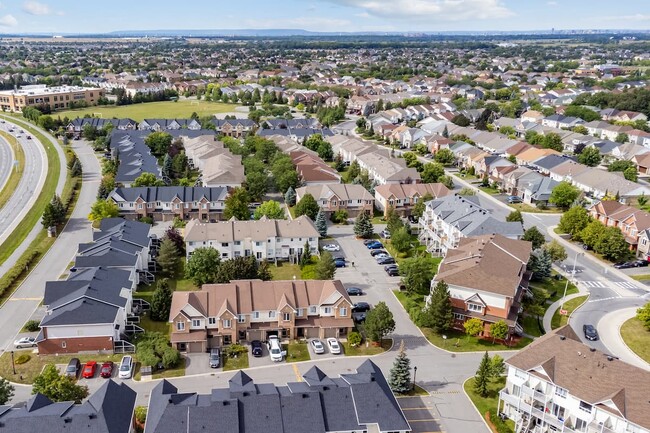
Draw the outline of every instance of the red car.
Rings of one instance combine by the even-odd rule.
[[[97,368],[97,362],[95,361],[88,361],[83,368],[82,375],[83,378],[93,378],[95,375]]]
[[[114,365],[115,364],[111,361],[107,361],[102,364],[100,371],[100,376],[103,378],[111,378]]]

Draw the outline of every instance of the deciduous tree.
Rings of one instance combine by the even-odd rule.
[[[381,301],[374,308],[367,312],[364,327],[368,337],[373,341],[382,343],[384,337],[394,331],[395,327],[395,321],[391,312],[385,302]]]
[[[58,370],[54,364],[47,364],[39,375],[35,377],[32,389],[32,394],[41,394],[47,397],[54,402],[72,401],[79,403],[88,396],[88,387],[77,385],[74,379],[58,372]]]
[[[111,200],[98,200],[91,206],[91,211],[88,217],[89,220],[95,222],[99,222],[103,219],[108,218],[113,218],[119,216],[119,210],[116,204]]]
[[[304,215],[308,216],[310,219],[315,220],[320,208],[314,197],[310,193],[306,193],[300,200],[296,205],[294,210],[296,217]]]
[[[505,340],[508,335],[509,328],[506,322],[502,320],[491,324],[489,328],[489,332],[493,339],[493,344],[496,339]]]
[[[204,284],[212,283],[216,282],[220,259],[219,252],[215,249],[211,247],[201,247],[196,249],[188,259],[185,268],[185,277],[192,280],[194,284],[200,287]]]
[[[258,220],[265,216],[270,219],[285,219],[285,212],[278,201],[270,200],[263,203],[255,209],[254,214],[255,220]]]
[[[554,188],[549,198],[549,202],[563,209],[567,209],[573,204],[580,194],[580,190],[572,185],[566,181],[562,181]]]
[[[545,239],[543,234],[538,230],[536,226],[533,226],[528,229],[524,231],[524,236],[523,234],[522,240],[531,242],[533,250],[535,250],[539,248],[545,243]]]
[[[474,317],[467,320],[462,324],[468,337],[476,337],[479,333],[483,331],[484,327],[482,320],[478,318]]]
[[[573,206],[568,211],[564,212],[560,220],[558,227],[562,232],[570,234],[574,240],[580,240],[580,234],[584,228],[588,225],[591,219],[586,209],[581,206]]]
[[[227,221],[233,217],[241,221],[245,221],[250,219],[250,212],[249,208],[250,200],[248,192],[243,187],[233,189],[225,200],[224,217]]]

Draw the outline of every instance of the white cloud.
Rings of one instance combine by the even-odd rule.
[[[292,18],[277,20],[246,20],[245,23],[247,27],[260,29],[275,28],[283,28],[302,29],[312,31],[347,31],[351,25],[350,21],[342,19],[315,17],[295,17],[297,18]]]
[[[31,15],[49,15],[53,13],[49,6],[46,4],[35,1],[26,1],[23,5],[23,11]]]
[[[454,21],[498,19],[513,16],[514,12],[509,9],[499,0],[394,0],[389,3],[381,0],[325,0],[340,5],[364,9],[369,14],[376,17],[398,19],[424,21]]]
[[[8,14],[1,17],[0,18],[0,27],[14,27],[18,25],[18,21],[17,20],[13,15]]]
[[[551,1],[549,1],[548,0],[547,5],[552,6],[557,6],[558,4],[558,2],[553,0]]]

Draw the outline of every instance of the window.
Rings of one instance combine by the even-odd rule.
[[[287,322],[290,321],[291,318],[290,313],[283,313],[283,321]]]
[[[201,320],[199,319],[192,319],[192,327],[200,327],[201,325]]]
[[[468,304],[468,310],[471,311],[478,312],[482,312],[483,308],[483,307],[477,304],[469,303]]]
[[[591,414],[592,410],[592,405],[583,401],[580,401],[579,409],[590,414]]]
[[[227,253],[222,253],[222,258],[228,258],[228,253],[226,252]]]
[[[67,346],[67,345],[66,341],[62,341],[61,344],[61,346],[64,350]]]
[[[242,314],[238,315],[238,323],[245,323],[246,320],[245,315],[240,315]]]
[[[208,324],[211,325],[215,325],[216,323],[216,317],[209,317],[208,320]]]
[[[324,314],[331,314],[332,310],[332,308],[330,307],[324,307]]]
[[[562,397],[566,397],[568,393],[567,390],[556,386],[555,391],[555,395]]]
[[[222,242],[221,245],[223,247],[228,247],[229,245],[230,244],[226,242]]]
[[[138,204],[138,209],[142,209],[143,207],[143,205],[142,204]]]
[[[185,327],[185,323],[183,322],[177,322],[176,325],[177,331],[184,331]]]
[[[299,308],[297,312],[297,316],[303,316],[304,312],[304,309],[303,308]]]
[[[521,370],[516,370],[515,373],[515,377],[526,380],[528,379],[528,374],[525,372]]]
[[[262,252],[256,252],[256,257],[257,259],[261,259],[263,258],[262,256]]]
[[[234,245],[239,246],[241,245],[241,241],[234,241]]]
[[[459,320],[464,320],[465,318],[465,316],[461,314],[456,313],[452,314],[454,315],[454,319]]]
[[[341,307],[339,311],[339,315],[342,317],[346,317],[347,315],[347,308],[345,307]]]
[[[272,319],[276,317],[276,311],[269,311],[268,316],[268,317]]]
[[[254,311],[252,314],[252,318],[255,319],[259,319],[260,317],[260,313],[258,311]]]
[[[262,244],[262,242],[257,241],[256,243],[255,241],[255,246],[260,247]]]
[[[227,319],[225,319],[221,322],[223,323],[223,328],[230,328],[231,326],[231,320]]]
[[[315,306],[310,306],[309,309],[309,314],[316,314],[317,312],[317,307]]]
[[[643,246],[647,245],[647,238],[643,238],[641,242],[642,242],[642,245],[645,245]]]

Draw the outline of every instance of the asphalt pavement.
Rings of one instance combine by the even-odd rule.
[[[14,157],[14,153],[12,148],[7,141],[0,137],[0,191],[3,189],[10,175],[13,168]]]

